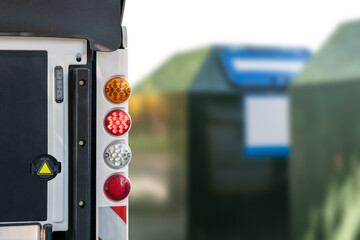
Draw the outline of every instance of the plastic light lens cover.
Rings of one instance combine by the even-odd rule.
[[[107,114],[107,115],[104,122],[105,127],[108,132],[113,135],[117,136],[125,134],[130,128],[131,124],[130,116],[125,111],[121,110],[114,110]]]
[[[117,76],[113,76],[115,77],[110,78],[106,84],[104,90],[105,95],[107,99],[113,103],[122,103],[126,101],[129,97],[131,92],[131,89],[129,84],[124,78]]]
[[[115,174],[110,176],[107,180],[104,185],[104,192],[107,197],[111,200],[115,201],[119,201],[123,200],[129,196],[131,188],[130,181],[124,176],[120,174]]]
[[[107,146],[104,153],[104,159],[106,163],[109,167],[117,169],[121,168],[125,166],[130,162],[131,158],[131,150],[129,146],[127,144],[119,142],[115,142]]]

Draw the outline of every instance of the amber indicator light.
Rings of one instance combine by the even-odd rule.
[[[106,84],[104,90],[106,98],[113,103],[122,103],[126,101],[129,97],[131,92],[131,89],[129,84],[124,78],[117,76],[113,76],[115,77],[110,78]]]

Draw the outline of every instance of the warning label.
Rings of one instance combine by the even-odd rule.
[[[48,181],[56,177],[57,174],[61,172],[61,163],[56,160],[53,156],[47,155],[42,155],[34,161],[31,165],[31,171],[33,175],[44,181]]]
[[[43,163],[41,167],[37,173],[39,175],[53,175],[53,172],[49,166],[49,165],[46,160],[44,161],[43,162]]]

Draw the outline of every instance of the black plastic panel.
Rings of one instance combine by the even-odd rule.
[[[42,221],[47,219],[47,183],[40,181],[31,174],[30,166],[33,161],[42,154],[47,154],[48,129],[47,118],[47,52],[41,51],[0,51],[0,222],[33,221]]]
[[[105,51],[113,51],[120,48],[122,35],[121,24],[125,0],[43,0],[38,0],[34,1],[24,0],[2,0],[0,3],[0,35],[13,36],[30,36],[51,37],[74,38],[81,38],[89,40],[91,49]]]
[[[91,192],[92,188],[91,179],[92,164],[91,149],[91,102],[92,104],[91,96],[92,83],[90,76],[90,70],[86,68],[73,69],[73,88],[74,92],[73,99],[73,117],[74,121],[73,130],[73,159],[72,157],[74,176],[73,183],[76,190],[74,194],[74,202],[72,203],[74,207],[74,214],[76,217],[76,221],[74,227],[76,229],[75,238],[77,240],[85,240],[95,238],[91,236],[92,220],[92,214],[91,210],[92,202]]]

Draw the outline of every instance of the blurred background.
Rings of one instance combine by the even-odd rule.
[[[173,1],[157,0],[151,1],[135,0],[128,1],[124,22],[129,31],[130,74],[133,85],[130,108],[133,124],[130,136],[133,157],[130,169],[133,188],[130,200],[130,237],[137,240],[205,240],[220,239],[229,240],[292,239],[315,240],[327,239],[346,240],[360,239],[360,144],[360,114],[356,114],[356,104],[360,98],[360,66],[360,23],[355,21],[360,15],[357,1],[287,1],[195,0]]]

